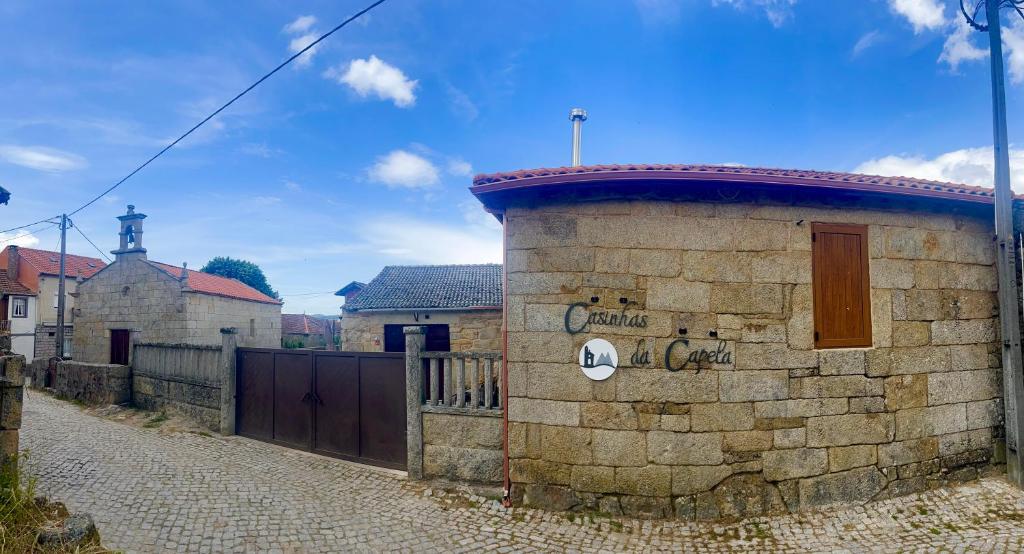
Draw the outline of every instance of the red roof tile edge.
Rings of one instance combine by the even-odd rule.
[[[904,177],[889,177],[837,172],[733,166],[683,164],[652,164],[646,165],[626,164],[527,169],[510,172],[477,175],[470,190],[478,195],[501,190],[593,181],[660,180],[724,181],[831,188],[868,192],[926,196],[973,202],[992,203],[994,199],[993,188]],[[1021,200],[1024,195],[1014,195]]]
[[[272,298],[238,280],[188,269],[188,283],[193,292],[243,300],[271,304],[284,304],[280,300]],[[180,279],[182,268],[161,262],[149,261],[149,263],[176,279]]]

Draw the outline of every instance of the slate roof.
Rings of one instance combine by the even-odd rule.
[[[994,195],[992,188],[906,177],[889,177],[837,172],[733,166],[682,164],[622,164],[530,169],[474,176],[472,191],[478,196],[491,192],[532,187],[603,181],[649,181],[704,182],[708,181],[814,187],[918,196],[926,196],[973,202],[993,203]],[[1021,200],[1024,195],[1014,195]]]
[[[202,293],[250,301],[272,304],[281,304],[281,301],[270,297],[247,285],[237,280],[188,269],[188,285],[194,291]],[[153,265],[175,278],[180,279],[182,272],[182,268],[158,262],[148,261]]]
[[[310,335],[314,334],[318,335],[323,333],[325,321],[321,319],[303,314],[281,314],[282,326],[282,334],[295,334]]]
[[[352,312],[364,310],[440,310],[483,308],[501,309],[502,301],[502,266],[498,264],[470,265],[387,266],[353,299],[343,306],[345,311]]]
[[[18,247],[19,257],[37,270],[43,275],[59,275],[59,265],[60,253],[23,247]],[[79,274],[84,278],[88,278],[106,266],[105,262],[97,258],[75,255],[66,253],[66,262],[65,271],[68,278],[75,279]]]

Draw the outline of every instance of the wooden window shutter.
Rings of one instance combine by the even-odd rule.
[[[865,347],[872,345],[871,314],[867,226],[859,225],[813,223],[812,228],[812,271],[814,315],[814,343],[817,348]]]

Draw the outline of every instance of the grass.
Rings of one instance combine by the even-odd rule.
[[[44,499],[37,500],[35,496],[35,479],[22,480],[16,464],[4,464],[0,469],[0,554],[37,552],[44,553],[58,553],[95,554],[110,552],[100,546],[98,536],[91,537],[78,546],[61,546],[42,548],[36,544],[39,528],[48,523],[61,521],[69,515],[63,504],[49,502]]]
[[[166,412],[160,412],[152,417],[147,421],[143,425],[144,428],[157,428],[169,419]]]

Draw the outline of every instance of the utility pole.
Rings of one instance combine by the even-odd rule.
[[[1007,446],[1007,472],[1009,479],[1019,487],[1024,487],[1024,379],[1020,331],[1021,304],[1017,286],[1016,243],[1012,218],[1013,195],[1011,191],[1003,59],[1000,18],[1000,7],[1011,7],[1022,17],[1023,0],[988,0],[975,4],[973,13],[969,13],[961,0],[961,10],[969,25],[988,34],[990,49],[995,174],[994,178],[995,222],[997,253],[998,299],[1001,328],[1001,349],[1005,389],[1004,411]],[[982,4],[986,10],[984,24],[978,20]]]
[[[57,305],[56,353],[57,358],[63,359],[65,353],[64,348],[65,311],[66,301],[65,297],[66,265],[66,233],[68,225],[68,219],[66,214],[62,214],[60,227],[61,231],[58,290]]]

